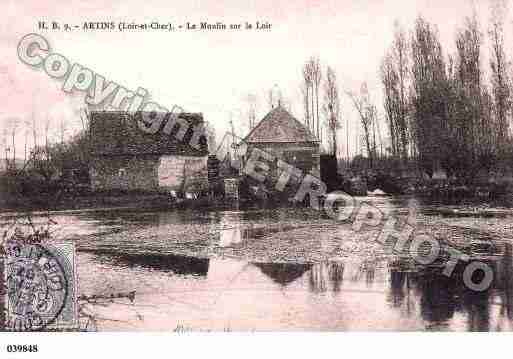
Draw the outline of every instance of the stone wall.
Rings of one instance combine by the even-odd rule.
[[[185,178],[185,190],[191,192],[197,192],[199,188],[208,188],[208,182],[207,157],[177,156],[161,156],[160,163],[158,169],[158,184],[161,189],[176,190],[180,190]]]
[[[242,187],[248,186],[248,191],[254,191],[256,187],[271,193],[277,200],[279,196],[289,198],[292,193],[296,193],[301,183],[303,176],[310,174],[320,178],[320,162],[319,149],[316,144],[306,143],[280,143],[272,144],[266,143],[260,144],[249,144],[243,159],[244,166],[247,166],[247,161],[251,154],[252,149],[257,148],[273,155],[276,160],[272,163],[268,163],[269,167],[267,172],[257,167],[256,171],[264,175],[265,181],[261,183],[250,176],[246,176]],[[276,159],[280,159],[289,165],[293,166],[301,171],[301,176],[290,178],[285,188],[279,191],[281,193],[276,192],[276,184],[284,169],[279,169]],[[266,159],[262,158],[258,160],[267,164]]]
[[[91,185],[93,191],[108,190],[132,190],[155,191],[159,190],[158,176],[159,156],[110,156],[108,157],[98,157],[93,160],[90,171]]]
[[[180,190],[185,177],[186,179],[186,190],[193,192],[200,187],[207,187],[207,157],[181,156],[107,156],[95,158],[90,171],[92,191],[109,190],[122,190],[131,191],[135,190],[146,191],[153,191]]]
[[[276,144],[250,144],[249,148],[254,147],[258,148],[274,155],[289,164],[294,166],[299,169],[305,174],[313,173],[315,175],[320,176],[320,158],[318,145],[307,143],[278,143]]]

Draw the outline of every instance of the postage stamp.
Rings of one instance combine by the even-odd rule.
[[[6,245],[5,281],[6,285],[6,329],[10,331],[43,331],[68,330],[76,328],[78,324],[77,303],[77,284],[75,266],[75,249],[73,243],[29,244],[12,241]]]

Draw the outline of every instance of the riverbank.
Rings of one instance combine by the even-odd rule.
[[[99,210],[103,208],[116,209],[163,210],[186,209],[212,209],[233,207],[237,201],[220,197],[178,198],[172,196],[168,193],[111,191],[111,192],[62,192],[53,193],[40,193],[36,195],[24,196],[16,194],[3,194],[0,198],[0,212],[31,211],[67,211]],[[357,198],[378,193],[385,196],[400,196],[405,195],[414,196],[430,204],[467,206],[471,208],[480,207],[513,207],[513,184],[505,181],[497,183],[467,184],[444,180],[421,180],[409,178],[391,179],[369,179],[362,177],[355,177],[340,184],[340,188],[332,190],[342,190]],[[291,206],[290,202],[282,198],[278,200],[272,196],[264,200],[253,198],[241,198],[237,204],[243,207],[248,206],[266,207],[271,206]]]
[[[0,212],[23,211],[44,211],[49,210],[54,211],[93,210],[105,208],[116,209],[156,209],[165,210],[183,208],[202,208],[212,206],[221,205],[220,201],[207,198],[191,199],[176,199],[165,193],[132,193],[93,193],[82,195],[58,194],[42,194],[35,196],[12,196],[7,195],[0,199]]]
[[[414,177],[394,177],[389,175],[379,174],[354,176],[344,181],[341,186],[347,192],[353,195],[362,195],[378,190],[390,195],[412,195],[433,202],[438,202],[442,204],[452,205],[459,204],[463,205],[482,204],[486,203],[492,206],[509,206],[513,205],[513,181],[508,178],[500,178],[496,180],[473,179],[468,181],[454,180],[436,178],[430,179]]]

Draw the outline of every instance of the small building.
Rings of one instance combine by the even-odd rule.
[[[160,129],[151,134],[141,130],[142,112],[132,113],[117,111],[99,111],[90,113],[90,137],[91,159],[90,170],[91,186],[93,191],[106,190],[146,191],[179,190],[206,185],[207,179],[207,164],[208,148],[206,136],[200,135],[196,143],[192,141],[198,128],[203,128],[203,116],[199,113],[183,113],[179,115],[175,126],[169,131],[162,130],[171,116],[167,113]],[[177,135],[180,130],[182,135]]]
[[[277,158],[301,170],[303,174],[313,174],[319,177],[320,167],[320,148],[318,139],[313,135],[309,129],[295,118],[282,106],[278,105],[269,112],[249,133],[242,142],[247,145],[249,149],[253,148],[257,148],[272,154]]]

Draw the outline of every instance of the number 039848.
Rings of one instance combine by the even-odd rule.
[[[7,345],[6,348],[8,353],[33,353],[38,352],[38,346],[36,345]]]

